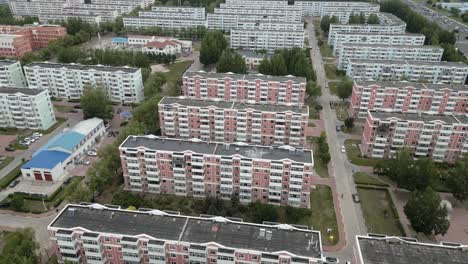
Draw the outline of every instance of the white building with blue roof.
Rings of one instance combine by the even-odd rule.
[[[46,181],[55,182],[60,180],[65,176],[67,172],[74,168],[76,162],[104,136],[106,131],[104,125],[103,120],[98,118],[92,118],[80,122],[70,129],[64,131],[52,138],[37,151],[33,154],[32,159],[22,166],[21,170],[24,179],[34,181]]]

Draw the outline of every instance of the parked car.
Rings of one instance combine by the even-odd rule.
[[[15,180],[9,184],[10,189],[11,188],[13,188],[18,184],[19,184],[20,181],[19,180]]]
[[[108,122],[105,126],[105,129],[107,129],[111,126],[110,125]]]
[[[353,201],[356,203],[359,203],[360,202],[360,198],[359,198],[358,194],[352,194]]]
[[[90,150],[92,151],[88,151],[87,154],[89,156],[97,156],[97,152]]]
[[[108,137],[112,137],[113,135],[113,131],[109,131],[107,134]]]
[[[25,140],[19,142],[19,144],[23,146],[28,146],[32,143],[29,141],[23,141]]]
[[[123,111],[119,108],[120,109],[117,109],[116,113],[119,114]]]
[[[4,161],[6,158],[5,156],[0,156],[0,162]]]
[[[64,185],[68,185],[71,181],[73,177],[71,177],[67,179],[63,182]]]
[[[79,105],[75,105],[74,108],[77,109],[81,109],[81,106]]]
[[[346,153],[346,150],[345,146],[341,146],[341,148],[340,148],[342,153]]]
[[[6,148],[5,146],[5,151],[15,151],[16,149],[15,148],[11,146],[7,146]]]
[[[339,263],[339,260],[337,258],[333,257],[327,257],[326,256],[325,261],[324,263],[328,264],[332,264]]]
[[[339,132],[341,131],[341,126],[340,125],[336,125],[336,131]]]
[[[90,161],[81,160],[79,163],[79,164],[86,165],[90,165]]]
[[[37,137],[41,137],[44,135],[41,133],[35,132],[34,131],[33,136]]]

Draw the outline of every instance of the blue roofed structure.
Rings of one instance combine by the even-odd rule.
[[[48,169],[50,170],[54,168],[57,164],[61,163],[67,159],[70,155],[70,154],[62,151],[50,150],[43,150],[35,155],[32,159],[22,166],[22,169],[28,169],[35,168]]]
[[[115,45],[118,44],[116,45],[121,44],[127,44],[128,42],[128,38],[120,37],[115,37],[113,38],[112,39],[111,43]]]
[[[75,147],[79,145],[79,144],[85,137],[86,136],[82,134],[74,131],[69,131],[62,133],[48,142],[35,153],[35,155],[39,154],[41,151],[46,150],[55,150],[67,152],[72,153]]]

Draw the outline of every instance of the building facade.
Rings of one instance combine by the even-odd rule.
[[[65,37],[67,34],[65,28],[61,26],[49,25],[14,26],[0,25],[0,56],[5,57],[14,57],[21,58],[26,52],[30,52],[35,49],[46,47],[50,41]]]
[[[373,80],[392,81],[405,80],[415,82],[442,83],[449,84],[460,84],[464,85],[466,83],[468,72],[468,66],[461,62],[447,62],[443,61],[439,62],[413,61],[389,60],[369,60],[349,59],[346,71],[347,76],[356,79],[367,80],[371,79]]]
[[[62,132],[55,136],[33,154],[31,159],[21,167],[22,178],[28,181],[45,182],[56,182],[62,180],[66,174],[72,170],[86,152],[88,150],[95,147],[99,140],[105,136],[106,132],[103,120],[96,118],[92,118],[80,122],[70,129]]]
[[[307,106],[267,105],[239,103],[235,102],[198,100],[178,97],[165,97],[159,103],[159,116],[162,136],[179,138],[197,138],[206,141],[229,142],[227,143],[242,142],[260,145],[289,145],[297,147],[305,146],[305,130],[307,126],[309,113]]]
[[[438,115],[414,113],[380,112],[370,111],[369,110],[364,129],[361,150],[361,154],[371,157],[384,158],[393,156],[399,149],[408,148],[416,158],[424,158],[429,157],[435,161],[452,163],[468,152],[468,116]]]
[[[346,8],[352,12],[356,12],[358,13],[362,10],[375,10],[376,13],[380,10],[380,6],[375,4],[362,2],[352,1],[294,1],[294,6],[300,7],[302,9],[305,16],[321,16],[324,9],[325,10],[339,10],[343,8]]]
[[[218,216],[203,216],[197,217],[180,215],[176,212],[166,212],[155,209],[141,209],[137,211],[124,210],[116,206],[105,206],[98,204],[84,204],[78,205],[68,204],[48,226],[48,231],[51,243],[59,262],[66,262],[96,264],[112,263],[116,264],[133,263],[148,263],[159,264],[172,263],[177,264],[190,263],[210,263],[231,264],[245,262],[272,263],[313,264],[322,262],[322,253],[320,232],[311,230],[305,226],[293,226],[285,224],[258,224],[245,222],[237,218],[226,218]],[[235,243],[241,240],[246,243]],[[101,224],[104,219],[106,224]]]
[[[2,105],[0,108],[0,127],[37,130],[46,130],[56,123],[56,120],[49,94],[47,90],[31,89],[21,87],[19,88],[14,87],[0,86],[0,104]]]
[[[183,76],[182,94],[187,97],[199,99],[219,99],[227,101],[238,101],[243,102],[252,101],[256,103],[281,104],[292,104],[303,105],[305,97],[307,81],[304,77],[282,76],[272,76],[259,74],[253,75],[228,73],[196,72],[186,71]]]
[[[364,44],[379,45],[413,45],[420,46],[424,45],[425,37],[423,34],[419,34],[401,33],[397,34],[369,33],[336,33],[334,41],[329,45],[333,46],[333,55],[336,55],[338,50],[340,50],[341,45],[348,44],[359,44],[366,45]]]
[[[338,63],[337,66],[340,69],[347,69],[349,59],[391,60],[404,60],[417,61],[436,62],[441,61],[444,49],[438,46],[433,46],[425,45],[421,46],[411,45],[384,45],[376,44],[378,45],[370,44],[342,44],[337,50]]]
[[[216,196],[225,199],[230,199],[234,195],[243,203],[248,203],[256,201],[278,205],[288,205],[296,207],[310,207],[311,179],[313,175],[313,155],[311,150],[297,149],[290,147],[272,147],[241,144],[227,144],[194,140],[188,140],[161,138],[151,135],[147,136],[130,136],[119,147],[126,190],[142,192],[170,194],[198,197]],[[141,167],[146,163],[146,168]]]
[[[184,7],[176,7],[154,6],[151,11],[140,11],[138,17],[124,17],[124,26],[130,28],[160,27],[165,28],[188,28],[201,26],[206,27],[206,17],[204,8]]]
[[[234,49],[257,50],[265,50],[272,52],[278,49],[299,47],[300,48],[304,48],[304,30],[299,30],[295,31],[291,29],[284,29],[280,30],[270,29],[261,30],[253,29],[232,29],[230,33],[230,46]]]
[[[468,91],[463,85],[430,84],[403,82],[398,81],[394,82],[362,81],[354,81],[350,108],[355,118],[367,118],[367,110],[388,111],[393,111],[407,113],[428,112],[438,114],[448,114],[462,115],[468,113]]]
[[[27,87],[27,82],[20,63],[19,61],[7,60],[0,60],[0,86],[23,87]]]
[[[107,93],[111,101],[115,102],[128,104],[141,102],[144,98],[143,89],[143,83],[141,69],[137,68],[94,65],[66,64],[43,62],[38,62],[25,65],[24,69],[29,87],[36,89],[48,89],[51,95],[55,97],[70,100],[75,100],[80,99],[84,89],[88,86],[98,86],[104,88]]]
[[[339,33],[365,33],[382,34],[380,33],[389,34],[404,34],[406,27],[406,23],[397,17],[393,15],[388,13],[384,13],[380,12],[375,14],[379,17],[379,24],[330,24],[328,43],[330,45],[335,42],[336,36]]]

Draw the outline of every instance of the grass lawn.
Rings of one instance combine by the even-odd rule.
[[[386,190],[367,189],[361,188],[357,188],[363,214],[369,234],[370,233],[386,234],[388,235],[405,236],[395,211],[391,208],[394,206],[390,196]]]
[[[10,163],[15,159],[12,157],[6,157],[5,160],[3,160],[0,164],[0,170],[1,170],[6,167],[9,163]]]
[[[368,185],[379,186],[388,187],[389,185],[383,181],[366,173],[362,172],[357,172],[353,174],[354,182],[357,184]]]
[[[67,113],[74,109],[74,107],[73,106],[65,105],[54,105],[54,108],[59,112]]]
[[[309,100],[308,104],[309,108],[309,119],[320,119],[320,110],[317,110],[316,108],[319,104],[314,100]]]
[[[0,180],[0,189],[4,189],[4,188],[8,187],[9,184],[19,176],[21,175],[21,166],[27,162],[23,162],[20,164],[1,179]]]
[[[349,106],[348,103],[340,102],[340,103],[335,105],[335,112],[338,120],[343,121],[349,118],[348,110]]]
[[[181,78],[183,74],[186,70],[192,63],[192,61],[180,61],[182,62],[178,62],[171,64],[167,67],[170,71],[168,72],[163,73],[163,75],[167,78],[167,82],[177,83]]]
[[[332,57],[333,55],[333,51],[331,47],[332,46],[329,46],[326,42],[328,41],[326,40],[325,39],[322,46],[320,46],[320,52],[323,58],[324,57]]]
[[[3,135],[15,135],[19,134],[20,131],[16,128],[0,128],[0,134]]]
[[[329,82],[328,84],[330,93],[333,94],[337,95],[335,94],[337,94],[337,89],[339,82]]]
[[[327,79],[332,80],[336,79],[337,78],[336,71],[336,66],[331,64],[324,64],[324,68],[326,75]]]
[[[346,152],[349,160],[352,163],[356,165],[365,166],[370,166],[372,167],[376,165],[382,159],[374,158],[370,158],[362,157],[358,146],[361,142],[361,140],[350,139],[346,139],[344,143],[345,143]]]
[[[321,161],[316,155],[314,158],[314,168],[319,175],[321,177],[325,177],[323,178],[329,177],[328,168],[328,166]],[[318,138],[316,137],[308,137],[307,140],[311,143],[312,149],[314,153],[317,153],[318,149],[318,145],[317,142]]]
[[[337,243],[339,239],[339,234],[337,224],[335,211],[333,202],[333,198],[331,189],[327,186],[317,186],[316,189],[312,189],[310,194],[311,212],[312,210],[311,216],[302,223],[312,227],[313,230],[321,231],[322,237],[322,241],[323,245],[333,245]],[[331,233],[327,235],[327,229],[329,228],[333,229]],[[333,240],[330,239],[330,236],[333,236]]]

